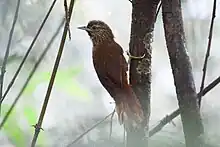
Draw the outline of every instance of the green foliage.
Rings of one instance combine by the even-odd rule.
[[[16,144],[17,147],[24,147],[26,143],[24,134],[23,133],[23,132],[18,123],[17,116],[18,116],[16,110],[14,110],[10,115],[10,116],[6,122],[3,128],[4,132],[13,143]],[[10,107],[9,105],[3,104],[2,107],[2,112],[3,116],[4,116]]]
[[[10,115],[8,119],[3,128],[4,132],[11,142],[17,146],[15,147],[22,147],[26,146],[28,141],[25,137],[26,135],[31,136],[33,135],[34,130],[35,129],[31,126],[35,124],[38,118],[37,110],[36,112],[34,105],[30,105],[30,103],[24,103],[26,104],[22,104],[22,108],[20,109],[14,109]],[[80,87],[80,86],[74,79],[75,76],[81,72],[81,68],[75,68],[71,69],[67,69],[63,70],[58,70],[54,85],[57,89],[62,91],[78,99],[76,100],[78,101],[85,101],[83,102],[90,100],[89,98],[88,91]],[[45,72],[36,72],[27,86],[23,94],[27,99],[33,98],[33,94],[39,84],[44,83],[48,83],[50,79],[51,74],[52,73],[47,71]],[[21,127],[21,124],[18,123],[18,119],[24,120],[27,121],[27,122],[29,126],[26,126],[31,129],[26,129],[24,130],[28,130],[28,132],[24,132]],[[43,145],[46,141],[46,137],[44,133],[40,133],[38,140],[38,144],[42,146],[45,146]],[[3,103],[2,110],[2,116],[5,116],[6,113],[10,107],[10,105],[4,104]]]
[[[63,70],[59,70],[57,73],[55,81],[54,86],[60,90],[70,95],[76,97],[78,97],[81,98],[76,100],[87,101],[89,100],[89,98],[88,91],[87,91],[80,87],[80,86],[74,79],[75,76],[80,73],[81,69],[80,66],[79,68],[67,69]],[[27,96],[31,96],[36,88],[40,83],[44,83],[44,82],[48,83],[50,79],[51,74],[52,73],[47,71],[45,72],[36,72],[24,92],[24,95]]]
[[[36,111],[34,111],[34,110],[31,106],[27,105],[26,104],[23,110],[25,116],[29,124],[33,124],[37,122],[34,121],[36,121],[37,115]]]
[[[24,130],[23,131],[19,123],[19,119],[23,119],[23,118],[27,120],[28,124],[30,124],[30,126],[26,126],[30,128],[31,129],[27,129],[30,131],[25,133],[28,134],[31,136],[34,129],[31,125],[36,123],[37,115],[36,111],[31,107],[27,105],[23,107],[22,106],[24,116],[23,116],[15,109],[12,111],[8,119],[4,125],[3,128],[3,130],[6,135],[11,142],[17,146],[15,147],[23,147],[27,145],[27,141],[25,137]],[[2,108],[3,115],[4,117],[10,107],[10,105],[5,104],[3,104]],[[43,133],[41,133],[39,137],[38,142],[39,144],[43,144],[45,137]]]

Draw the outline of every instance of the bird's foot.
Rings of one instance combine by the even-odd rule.
[[[126,52],[129,57],[129,59],[142,59],[146,56],[145,55],[144,53],[142,56],[135,56],[131,55],[131,53],[127,50]]]

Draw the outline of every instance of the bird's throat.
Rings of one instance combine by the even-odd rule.
[[[99,46],[105,44],[107,44],[113,41],[114,41],[114,39],[107,36],[90,36],[91,40],[93,44],[93,46]]]

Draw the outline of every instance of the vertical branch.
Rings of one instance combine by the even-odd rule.
[[[216,16],[216,4],[217,6],[216,2],[217,4],[216,0],[214,0],[213,5],[213,9],[211,22],[210,26],[209,35],[208,39],[209,39],[207,47],[207,50],[204,62],[203,69],[202,82],[201,80],[200,92],[203,90],[205,81],[207,66],[208,60],[210,53],[212,40],[213,32],[214,20]],[[202,96],[199,96],[198,99],[199,106],[201,106],[201,100]]]
[[[41,111],[38,121],[38,122],[35,126],[35,132],[32,140],[31,147],[35,147],[37,141],[38,135],[39,135],[42,124],[46,110],[49,101],[50,95],[52,90],[56,75],[59,65],[63,50],[66,38],[68,31],[68,22],[70,22],[70,20],[72,13],[75,0],[71,0],[69,8],[69,14],[68,21],[65,22],[65,25],[62,37],[59,48],[55,62],[52,73],[51,77],[46,94],[43,105]]]
[[[20,5],[20,0],[17,0],[16,10],[15,12],[13,21],[9,36],[9,38],[5,54],[2,65],[1,69],[0,82],[0,100],[4,99],[2,98],[3,90],[4,79],[4,75],[6,71],[6,66],[9,54],[11,43],[14,31],[14,29],[17,21]],[[0,109],[1,107],[1,102],[0,104]]]
[[[130,64],[130,82],[135,92],[141,103],[145,118],[143,124],[140,124],[140,129],[131,131],[127,130],[127,147],[132,147],[136,146],[141,147],[146,147],[148,142],[148,138],[147,138],[145,133],[148,132],[150,112],[151,80],[151,42],[152,42],[154,26],[157,8],[159,0],[136,0],[132,2],[132,8],[133,6],[132,13],[131,34],[129,48],[130,53],[134,56],[141,56],[145,54],[144,58],[139,60],[131,59]]]
[[[189,57],[187,54],[185,46],[185,36],[183,26],[181,3],[179,0],[162,0],[162,11],[164,27],[166,43],[167,47],[174,80],[174,85],[175,83],[177,97],[181,114],[181,117],[183,125],[183,129],[185,137],[186,147],[196,147],[200,146],[201,142],[201,136],[204,132],[204,130],[201,118],[197,101],[197,96],[192,72],[192,68]]]

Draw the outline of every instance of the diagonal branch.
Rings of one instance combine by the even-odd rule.
[[[201,80],[200,92],[203,90],[205,81],[207,66],[208,60],[210,53],[212,40],[213,32],[214,20],[216,16],[216,4],[217,6],[216,2],[217,4],[216,0],[214,0],[213,5],[213,9],[211,22],[210,26],[209,35],[208,39],[209,39],[207,47],[207,50],[204,62],[203,69],[202,82]],[[199,96],[198,99],[199,106],[201,106],[201,100],[202,96]]]
[[[111,116],[113,116],[115,111],[111,112],[113,113],[108,114],[105,118],[101,120],[91,127],[86,131],[84,132],[73,141],[69,144],[66,146],[69,147],[80,140],[81,138],[82,140],[82,136],[83,137],[95,128],[106,120]]]
[[[26,53],[21,62],[19,66],[12,79],[7,87],[6,91],[5,91],[1,100],[0,103],[1,104],[5,98],[9,91],[13,85],[18,75],[26,60],[36,41],[39,35],[42,30],[42,29],[46,22],[56,2],[56,0],[54,0],[49,9],[39,29],[37,32],[37,33],[32,42]]]
[[[152,129],[150,130],[149,135],[150,137],[154,135],[161,130],[164,126],[170,122],[180,114],[180,109],[175,110],[172,114],[171,112],[171,114],[166,116],[161,120],[159,124]],[[200,92],[196,95],[199,97],[199,96],[203,96],[213,89],[216,86],[220,83],[220,76],[212,82]]]
[[[10,49],[11,44],[14,31],[14,29],[17,21],[20,5],[20,0],[18,0],[17,3],[16,10],[14,16],[13,23],[10,31],[9,38],[5,54],[2,65],[1,69],[0,82],[0,100],[4,99],[2,98],[3,90],[4,79],[4,75],[6,71],[6,66],[9,55]],[[0,104],[0,111],[1,109],[1,102]]]
[[[37,124],[35,126],[35,132],[32,140],[31,147],[35,147],[37,140],[38,136],[40,132],[44,117],[49,100],[50,96],[52,90],[56,75],[59,65],[60,61],[63,51],[67,34],[68,32],[68,22],[70,22],[71,17],[75,0],[71,0],[70,3],[69,10],[68,14],[69,13],[68,21],[65,22],[65,25],[62,37],[59,48],[55,62],[51,76],[51,78],[48,87],[45,97],[44,101],[39,118]]]
[[[42,53],[38,60],[35,64],[29,75],[20,91],[9,109],[1,122],[0,126],[0,130],[2,129],[5,123],[9,117],[10,115],[17,103],[24,91],[27,86],[35,73],[43,59],[47,53],[49,49],[50,49],[52,44],[59,33],[65,21],[63,20],[65,19],[63,19],[60,25],[57,30],[54,34],[46,47]]]

